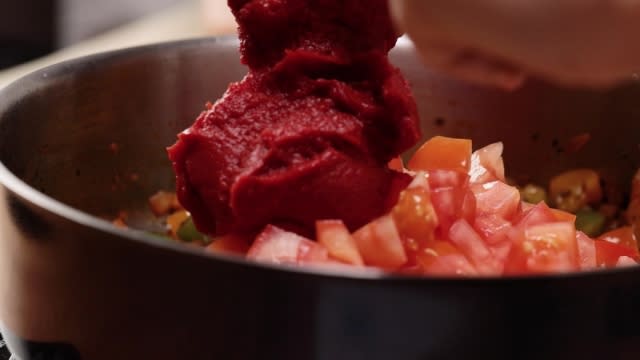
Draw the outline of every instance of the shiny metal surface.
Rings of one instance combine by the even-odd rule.
[[[519,280],[466,280],[390,279],[376,280],[378,273],[365,274],[363,279],[317,275],[253,265],[237,260],[212,257],[138,233],[118,231],[105,222],[123,208],[135,214],[144,228],[152,225],[145,211],[147,197],[158,190],[173,188],[173,177],[164,149],[174,142],[176,134],[191,123],[206,101],[215,101],[230,82],[241,78],[245,71],[239,63],[235,39],[209,39],[157,45],[90,57],[42,70],[4,89],[0,96],[0,272],[0,318],[16,337],[34,341],[71,344],[84,359],[170,359],[251,358],[384,359],[390,355],[408,359],[445,353],[463,356],[467,345],[479,346],[476,352],[496,358],[527,358],[528,354],[552,358],[562,355],[609,354],[614,345],[624,354],[638,355],[639,330],[624,327],[636,318],[621,318],[633,306],[624,301],[640,298],[640,271],[634,270]],[[505,141],[507,172],[542,182],[552,174],[572,166],[585,166],[601,169],[624,187],[640,161],[640,84],[631,84],[609,92],[562,90],[534,81],[515,94],[472,87],[425,70],[415,57],[410,44],[402,40],[392,57],[411,81],[420,107],[425,137],[437,134],[472,137],[478,147],[497,140]],[[534,341],[548,341],[572,332],[583,337],[548,346],[544,351],[511,336],[525,329],[511,318],[534,304],[556,311],[575,306],[559,318],[546,324],[534,309],[525,318],[538,333]],[[578,154],[562,151],[567,139],[584,132],[592,133],[592,141]],[[520,346],[507,349],[484,348],[476,343],[502,335]],[[403,338],[413,344],[398,350],[395,344]],[[595,318],[585,322],[578,313],[587,311]],[[433,337],[430,341],[419,341],[422,331]],[[445,323],[450,333],[435,334]]]

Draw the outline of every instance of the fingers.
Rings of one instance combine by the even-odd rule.
[[[632,37],[640,32],[640,1],[634,0],[390,0],[392,13],[396,22],[414,41],[428,64],[465,79],[487,84],[512,85],[522,80],[522,74],[518,72],[518,68],[553,81],[569,85],[608,86],[624,79],[631,73],[640,69],[640,43]]]
[[[430,46],[419,49],[423,56],[424,62],[433,68],[440,70],[460,79],[481,85],[496,87],[510,91],[518,89],[525,81],[526,77],[524,72],[518,68],[503,61],[483,55],[473,50],[457,49],[446,46]]]

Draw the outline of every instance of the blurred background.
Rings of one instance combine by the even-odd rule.
[[[164,40],[234,32],[235,26],[233,19],[226,6],[226,0],[55,0],[0,0],[0,71],[22,64],[79,44],[86,44],[91,52]],[[92,44],[101,38],[100,46]],[[119,33],[119,37],[112,34]]]

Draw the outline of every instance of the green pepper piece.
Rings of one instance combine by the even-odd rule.
[[[147,231],[146,233],[156,239],[164,241],[171,240],[172,240],[172,238],[166,234],[162,233],[155,232],[151,231]]]
[[[590,210],[582,210],[577,212],[576,225],[576,229],[583,232],[587,235],[591,237],[597,237],[603,233],[606,222],[606,217],[601,213],[596,211]]]
[[[177,234],[180,240],[187,242],[203,241],[204,243],[206,237],[201,233],[197,229],[192,219],[192,217],[188,217],[181,225],[178,230]]]
[[[528,184],[520,190],[522,200],[528,203],[533,204],[537,204],[547,200],[547,194],[544,188],[532,184]]]

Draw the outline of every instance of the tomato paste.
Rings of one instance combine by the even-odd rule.
[[[407,176],[386,167],[389,161],[414,145],[420,137],[417,109],[408,84],[398,69],[389,62],[388,53],[397,40],[388,12],[386,0],[229,0],[239,26],[241,59],[250,71],[242,81],[230,85],[225,95],[200,115],[192,127],[179,134],[179,141],[168,150],[177,178],[177,192],[180,202],[191,214],[198,229],[212,236],[231,232],[259,230],[268,224],[288,223],[312,228],[317,219],[342,219],[349,229],[354,230],[389,210],[389,196]],[[211,58],[211,66],[216,66],[216,58]]]

